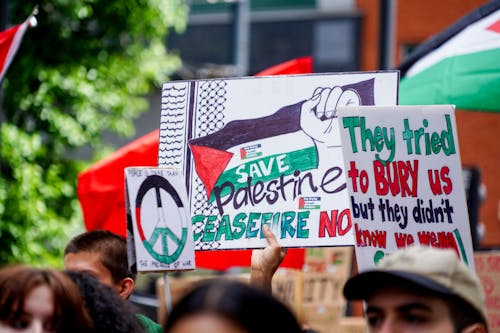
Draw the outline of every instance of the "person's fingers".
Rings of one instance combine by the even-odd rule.
[[[335,111],[342,93],[342,89],[340,87],[336,86],[331,91],[328,96],[325,106],[325,117],[328,119],[332,118],[335,114]]]
[[[323,89],[324,88],[319,87],[315,88],[315,89],[312,95],[311,99],[313,99],[317,97],[319,97],[320,94]]]
[[[288,249],[289,248],[282,248],[279,244],[274,234],[267,224],[263,227],[264,234],[266,239],[267,240],[270,247],[275,249],[279,248],[280,259],[279,264],[284,259],[287,253]]]
[[[320,119],[321,118],[324,116],[326,103],[331,90],[330,88],[324,88],[321,92],[321,97],[316,109],[316,117]]]
[[[280,246],[274,234],[270,228],[266,223],[263,227],[264,235],[269,245],[273,247],[278,247]]]
[[[361,105],[361,101],[360,97],[356,91],[350,89],[343,92],[339,99],[338,105],[341,106],[357,106]]]
[[[315,109],[317,106],[320,100],[320,94],[318,93],[319,94],[314,94],[311,98],[311,99],[306,100],[302,105],[302,110],[308,113],[314,115],[315,113]]]

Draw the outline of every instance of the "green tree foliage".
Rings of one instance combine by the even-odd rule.
[[[0,222],[0,264],[18,262],[61,265],[62,251],[69,236],[84,229],[76,193],[77,175],[89,162],[74,160],[74,151],[89,144],[95,152],[102,152],[101,136],[105,130],[124,136],[131,136],[134,132],[133,120],[148,109],[147,95],[155,87],[159,87],[180,65],[179,56],[166,53],[165,42],[167,31],[174,29],[179,32],[185,28],[188,9],[183,0],[52,0],[41,2],[37,13],[38,26],[27,30],[20,48],[3,82],[3,117],[1,125]],[[9,1],[9,25],[22,23],[35,6],[36,1]]]

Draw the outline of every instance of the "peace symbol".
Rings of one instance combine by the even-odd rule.
[[[180,197],[174,187],[164,177],[157,175],[151,175],[146,178],[140,186],[137,194],[135,207],[136,223],[140,238],[147,252],[155,259],[162,263],[170,264],[176,261],[182,253],[187,239],[188,232],[187,223],[187,219],[183,208],[184,206]],[[141,222],[141,208],[144,197],[149,191],[154,189],[158,213],[158,220],[150,237],[147,240]],[[181,217],[181,234],[180,238],[168,227],[165,218],[165,214],[162,203],[161,196],[161,190],[166,191],[173,199],[178,209],[179,216]],[[170,240],[177,247],[170,255],[168,245]],[[161,252],[157,252],[154,247],[157,242],[161,242]]]

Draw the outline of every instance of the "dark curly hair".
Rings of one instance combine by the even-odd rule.
[[[64,271],[77,285],[80,289],[81,294],[87,309],[94,322],[94,333],[140,333],[144,332],[135,315],[134,310],[130,304],[118,296],[114,290],[98,281],[96,278],[84,273],[72,271]]]

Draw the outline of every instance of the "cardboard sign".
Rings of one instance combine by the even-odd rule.
[[[484,290],[486,298],[486,303],[489,331],[491,333],[500,333],[500,251],[476,252],[474,255],[476,271]]]
[[[272,294],[292,311],[300,321],[303,315],[302,311],[303,275],[301,270],[292,269],[278,268],[272,280]]]
[[[264,224],[269,224],[282,246],[293,247],[352,245],[353,242],[339,134],[336,130],[336,107],[340,105],[396,105],[398,92],[398,71],[325,74],[168,82],[163,85],[159,154],[159,165],[183,168],[187,177],[196,250],[263,248],[266,244],[262,230]]]
[[[405,246],[419,244],[441,248],[452,248],[469,267],[474,269],[472,243],[465,196],[455,120],[454,107],[449,105],[436,106],[359,107],[339,109],[339,125],[342,138],[351,213],[353,219],[357,261],[359,269],[364,270],[373,268],[376,262],[385,255]]]
[[[342,317],[339,321],[339,328],[338,332],[347,333],[366,333],[367,331],[367,326],[366,321],[364,317]]]
[[[127,237],[129,241],[133,240],[137,271],[169,271],[190,270],[195,268],[193,237],[191,225],[189,219],[187,195],[185,189],[185,178],[179,171],[157,168],[134,168],[125,168],[126,202],[129,219],[129,230],[133,235],[133,239]]]
[[[344,306],[345,300],[342,293],[343,286],[346,280],[338,277],[334,274],[330,273],[304,273],[303,278],[303,304],[336,304]]]
[[[346,246],[344,247],[332,247],[308,248],[306,252],[303,270],[309,273],[329,273],[333,274],[338,278],[347,280],[351,273],[351,267],[353,252],[354,251],[352,246]]]
[[[317,332],[324,333],[334,333],[339,332],[339,327],[340,319],[342,315],[342,311],[340,306],[335,304],[307,304],[303,306],[305,326]]]

